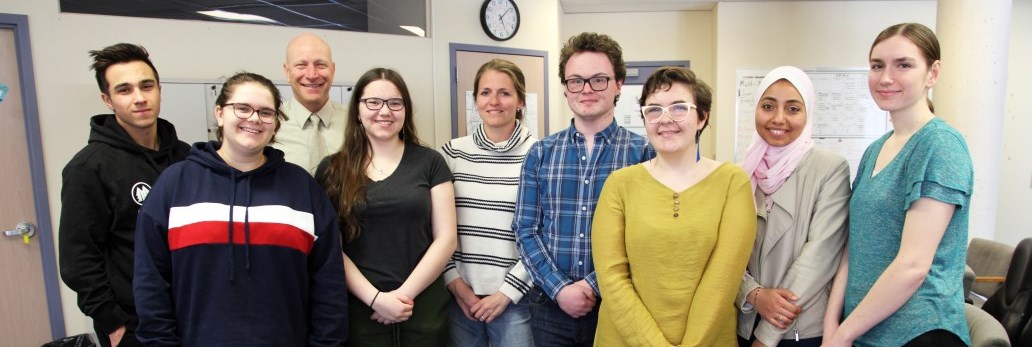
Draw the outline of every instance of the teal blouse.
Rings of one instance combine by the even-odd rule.
[[[970,339],[965,316],[962,281],[966,263],[969,205],[973,187],[973,171],[971,158],[965,140],[957,130],[935,117],[915,133],[902,148],[895,158],[876,175],[871,175],[877,158],[891,131],[868,147],[862,158],[850,202],[849,240],[848,245],[850,258],[843,316],[848,317],[866,295],[900,250],[901,240],[906,212],[916,200],[925,197],[957,206],[938,247],[928,275],[916,292],[895,312],[856,340],[855,346],[899,346],[928,331],[942,329],[952,332],[970,345]]]

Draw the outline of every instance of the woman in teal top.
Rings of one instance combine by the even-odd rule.
[[[889,113],[894,129],[868,147],[861,161],[850,202],[849,241],[833,286],[825,322],[824,346],[966,346],[970,342],[964,310],[962,279],[965,266],[969,205],[973,184],[973,169],[967,146],[960,132],[934,116],[927,94],[940,74],[939,45],[933,32],[921,24],[903,23],[886,28],[875,40],[870,53],[869,87],[876,103]]]

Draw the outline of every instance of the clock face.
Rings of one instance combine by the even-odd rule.
[[[507,40],[513,37],[516,33],[520,24],[520,14],[513,0],[485,0],[481,10],[481,22],[486,34],[493,39],[500,41]]]

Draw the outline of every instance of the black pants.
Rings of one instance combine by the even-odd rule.
[[[352,347],[379,347],[396,346],[409,347],[413,346],[424,347],[446,347],[448,340],[449,321],[447,311],[451,297],[440,278],[430,284],[421,294],[414,299],[413,315],[405,322],[384,325],[370,319],[374,311],[359,300],[353,295],[349,295],[349,339],[345,346]]]
[[[908,342],[902,347],[955,347],[965,347],[967,346],[958,336],[953,333],[943,329],[936,329],[922,334]]]

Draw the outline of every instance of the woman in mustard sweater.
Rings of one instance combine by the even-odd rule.
[[[732,346],[737,344],[734,301],[754,240],[756,221],[749,178],[738,166],[699,157],[698,152],[699,136],[708,124],[712,99],[710,88],[688,69],[665,66],[648,77],[640,101],[648,137],[657,154],[653,160],[616,171],[606,181],[596,208],[592,233],[592,251],[602,299],[595,341],[595,346]]]

